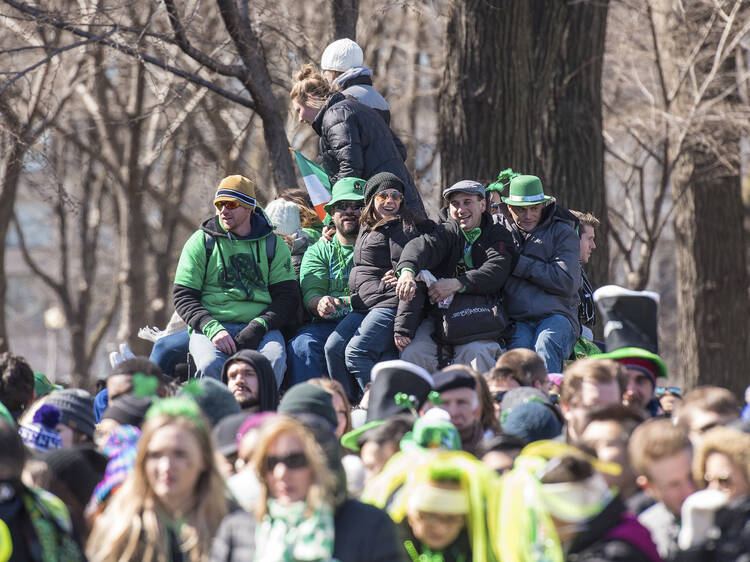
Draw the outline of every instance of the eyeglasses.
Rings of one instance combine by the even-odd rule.
[[[273,471],[277,465],[282,464],[289,470],[294,470],[304,468],[308,466],[307,458],[303,452],[294,452],[282,457],[270,456],[266,457],[266,463],[269,472]]]
[[[389,198],[396,202],[400,202],[403,198],[403,194],[396,192],[380,192],[375,195],[380,202],[385,201]]]
[[[334,212],[338,211],[339,212],[343,212],[350,209],[356,212],[360,212],[364,206],[358,202],[346,201],[342,201],[333,205]]]
[[[501,210],[502,203],[490,203],[490,209],[493,211],[497,211]]]
[[[235,200],[228,201],[217,201],[215,204],[216,208],[220,211],[225,207],[230,210],[233,210],[239,207],[240,205],[239,201]]]

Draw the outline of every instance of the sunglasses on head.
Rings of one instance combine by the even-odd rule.
[[[657,386],[655,389],[655,394],[658,396],[664,395],[668,392],[676,395],[681,397],[681,389],[677,387],[665,387]]]
[[[288,469],[292,470],[307,467],[308,463],[305,454],[302,452],[294,452],[282,457],[270,456],[266,457],[266,462],[269,472],[274,470],[277,465],[282,464]]]
[[[333,205],[334,212],[336,211],[343,212],[349,209],[357,212],[362,210],[363,206],[360,202],[343,201]]]
[[[385,201],[389,198],[396,202],[400,202],[403,198],[403,194],[396,192],[380,192],[376,194],[377,199],[381,201]]]
[[[239,207],[240,205],[239,201],[235,200],[231,200],[227,201],[219,201],[215,203],[216,208],[221,211],[225,207],[230,210],[233,210]]]

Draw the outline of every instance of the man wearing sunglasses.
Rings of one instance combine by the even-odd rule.
[[[309,247],[303,258],[300,273],[300,281],[304,304],[313,316],[312,323],[301,327],[294,338],[290,341],[287,349],[289,370],[294,384],[313,378],[327,376],[332,371],[327,367],[324,350],[326,342],[338,324],[350,312],[348,280],[353,264],[353,250],[359,230],[359,219],[363,204],[365,180],[348,177],[337,181],[332,190],[332,198],[325,206],[325,210],[331,215],[335,233],[329,242],[322,241]]]
[[[176,311],[190,327],[189,350],[197,368],[197,375],[219,379],[224,361],[241,348],[258,350],[271,362],[278,387],[281,383],[286,369],[286,357],[284,341],[279,329],[295,312],[298,305],[298,287],[288,246],[274,233],[272,223],[256,202],[253,182],[239,174],[223,178],[218,187],[213,202],[218,213],[204,222],[184,245],[176,271],[173,294]]]

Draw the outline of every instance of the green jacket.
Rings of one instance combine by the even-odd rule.
[[[300,271],[300,284],[302,289],[303,303],[306,308],[311,298],[320,296],[345,297],[349,295],[348,280],[350,272],[353,266],[353,251],[354,245],[342,245],[335,235],[329,243],[322,240],[314,244],[307,249],[303,258]]]
[[[265,238],[274,235],[270,221],[261,209],[257,208],[251,217],[251,235],[240,238],[225,230],[216,216],[205,221],[199,230],[192,234],[184,246],[178,263],[174,284],[174,297],[175,309],[192,330],[199,330],[210,339],[224,328],[222,322],[247,324],[256,319],[269,331],[280,327],[295,314],[298,301],[298,287],[288,246],[277,236],[273,260],[269,265]],[[206,256],[205,232],[216,240],[208,262]]]

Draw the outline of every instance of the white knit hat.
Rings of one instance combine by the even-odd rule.
[[[301,226],[299,211],[298,207],[295,203],[282,199],[274,199],[265,209],[266,214],[272,222],[278,234],[290,235],[297,231]]]
[[[321,69],[343,72],[351,68],[363,65],[363,54],[362,50],[358,44],[350,39],[344,38],[333,42],[327,46],[322,55],[321,60]]]

